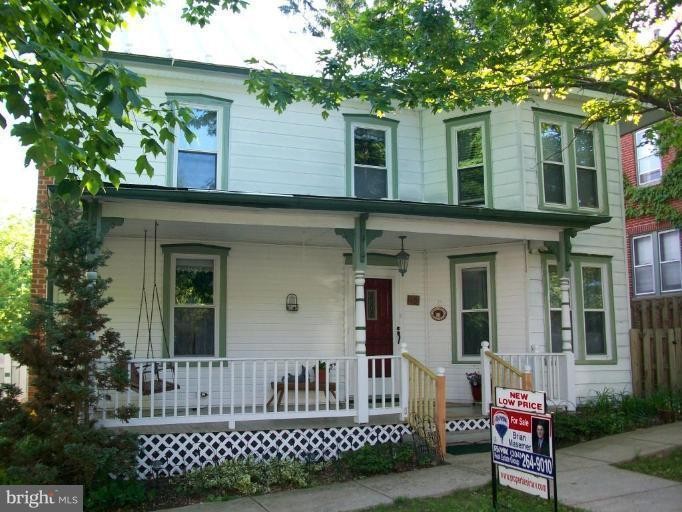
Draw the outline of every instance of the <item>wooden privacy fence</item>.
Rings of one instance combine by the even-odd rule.
[[[638,396],[646,396],[657,391],[670,391],[682,388],[682,297],[672,297],[668,298],[636,301],[632,305],[632,323],[633,327],[630,331],[630,341],[633,393]]]

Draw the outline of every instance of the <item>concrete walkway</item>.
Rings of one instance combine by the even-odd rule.
[[[557,451],[558,491],[559,499],[562,503],[593,511],[651,511],[662,512],[682,510],[682,483],[675,482],[615,468],[611,464],[682,446],[682,422],[679,422],[595,440]],[[359,510],[381,504],[390,504],[397,497],[413,498],[445,495],[458,490],[484,485],[490,481],[490,453],[448,456],[447,465],[404,473],[385,475],[307,489],[289,491],[223,502],[205,503],[174,509],[173,512],[337,512]]]

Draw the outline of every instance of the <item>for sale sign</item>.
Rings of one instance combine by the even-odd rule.
[[[551,415],[541,415],[518,412],[492,407],[490,412],[493,430],[492,439],[493,462],[548,478],[553,478],[554,472],[552,453],[552,445]]]
[[[549,497],[549,483],[547,479],[533,475],[514,469],[503,466],[499,466],[498,476],[500,484],[526,493],[548,499]]]
[[[496,407],[511,409],[523,412],[546,414],[545,405],[546,401],[545,396],[545,392],[537,392],[512,389],[498,387],[496,390]]]

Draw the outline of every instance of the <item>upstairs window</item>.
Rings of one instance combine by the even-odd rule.
[[[380,199],[388,197],[388,169],[387,146],[387,132],[383,129],[375,129],[356,126],[353,130],[353,149],[354,193],[355,197]]]
[[[218,111],[201,108],[192,108],[193,118],[189,125],[190,129],[195,136],[193,142],[188,142],[183,134],[179,134],[177,148],[177,186],[182,188],[203,189],[213,190],[217,188],[218,160]]]
[[[637,185],[650,185],[659,183],[662,177],[662,165],[660,156],[657,153],[656,145],[651,141],[645,138],[646,129],[635,132],[635,140],[637,175]]]
[[[212,97],[199,94],[183,94],[167,93],[168,100],[176,100],[180,105],[191,109],[193,117],[188,126],[189,130],[195,135],[191,142],[187,141],[183,132],[178,128],[175,134],[175,142],[168,144],[167,151],[168,165],[166,185],[181,188],[211,190],[226,190],[228,173],[228,148],[230,100]]]
[[[583,127],[581,118],[551,113],[536,109],[536,123],[538,134],[538,156],[539,160],[540,204],[541,208],[605,213],[607,209],[606,200],[606,182],[600,149],[603,137],[600,128]]]
[[[448,179],[450,204],[473,206],[492,206],[489,142],[490,125],[489,118],[489,113],[485,113],[446,120],[446,139],[448,159]]]
[[[346,180],[346,192],[348,196],[369,199],[394,199],[398,198],[397,143],[397,129],[398,121],[369,115],[353,114],[343,114],[346,122],[346,146],[347,151],[346,160],[347,173]]]

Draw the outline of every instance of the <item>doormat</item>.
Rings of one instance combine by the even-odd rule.
[[[462,455],[474,453],[482,453],[486,452],[490,453],[491,449],[491,444],[487,442],[483,443],[476,443],[466,444],[448,445],[446,448],[447,453],[454,455]]]

